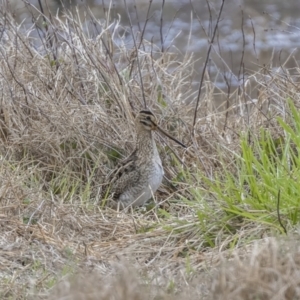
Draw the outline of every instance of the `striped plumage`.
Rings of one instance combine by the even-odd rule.
[[[135,120],[137,137],[136,142],[136,148],[131,155],[121,162],[114,171],[107,179],[108,185],[105,186],[102,193],[102,197],[105,197],[111,194],[114,200],[123,208],[130,206],[134,207],[143,205],[147,200],[151,198],[160,185],[162,181],[164,173],[161,160],[153,136],[153,131],[158,130],[184,147],[185,146],[158,127],[155,116],[148,110],[144,110],[139,112]]]

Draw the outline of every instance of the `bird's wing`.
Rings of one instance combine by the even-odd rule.
[[[116,169],[108,175],[107,180],[106,179],[107,184],[103,188],[101,195],[102,199],[107,197],[108,195],[112,194],[114,200],[117,200],[122,193],[126,190],[126,187],[132,186],[138,179],[140,175],[136,167],[136,150],[132,154],[118,164]]]

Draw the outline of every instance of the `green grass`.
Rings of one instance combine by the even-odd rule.
[[[191,189],[194,199],[202,199],[203,207],[197,213],[201,228],[205,229],[212,219],[215,226],[231,234],[238,228],[238,224],[249,221],[260,224],[269,229],[284,233],[284,229],[279,222],[279,217],[285,227],[289,228],[299,223],[300,193],[299,185],[300,173],[300,158],[296,149],[300,149],[300,112],[294,108],[293,101],[289,101],[290,115],[288,122],[281,118],[277,119],[280,126],[281,138],[274,138],[267,129],[262,128],[259,135],[246,134],[240,138],[240,150],[234,154],[230,169],[225,163],[214,175],[213,179],[198,175],[207,185],[207,190]],[[211,199],[212,206],[205,204],[205,199]],[[211,239],[207,237],[208,242],[213,245]],[[249,135],[252,142],[249,144]]]
[[[259,134],[254,134],[249,131],[241,136],[239,140],[239,146],[235,152],[219,149],[220,167],[215,169],[210,178],[198,170],[197,174],[193,168],[191,172],[184,168],[178,171],[177,179],[183,180],[188,188],[179,201],[195,214],[192,224],[189,218],[179,218],[172,226],[168,225],[164,228],[173,234],[192,234],[200,240],[197,247],[190,243],[191,248],[198,250],[202,247],[211,248],[226,244],[225,248],[233,249],[242,244],[246,244],[260,237],[263,232],[273,235],[279,235],[284,234],[299,224],[300,204],[300,191],[299,187],[300,171],[300,158],[296,149],[300,149],[300,114],[291,100],[288,100],[288,118],[277,117],[279,137],[266,128],[261,128]],[[174,215],[162,211],[159,213],[169,220],[174,220]]]

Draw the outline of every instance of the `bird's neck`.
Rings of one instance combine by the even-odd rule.
[[[158,155],[156,144],[153,137],[153,132],[150,130],[143,130],[145,131],[141,131],[137,132],[137,148],[141,156],[145,156],[152,157]]]

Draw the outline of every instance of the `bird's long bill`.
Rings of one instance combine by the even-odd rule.
[[[165,131],[158,126],[156,125],[157,130],[166,136],[180,145],[185,148],[187,148],[185,145],[170,135]]]

